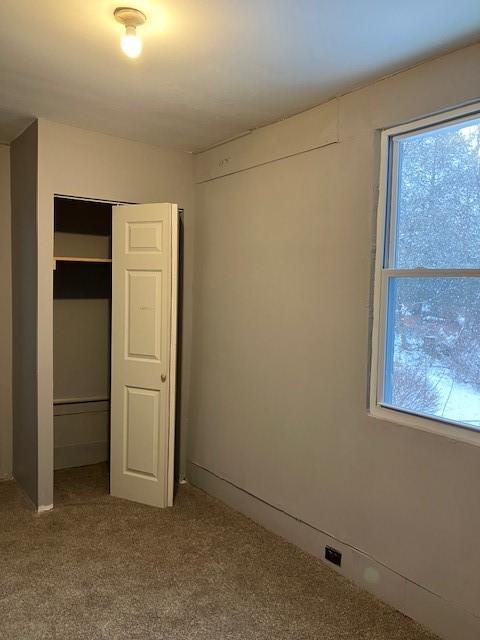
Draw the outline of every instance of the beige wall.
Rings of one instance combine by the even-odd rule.
[[[38,129],[35,122],[11,144],[12,256],[12,366],[13,414],[13,475],[35,506],[38,500],[37,413],[37,326],[37,212]]]
[[[52,505],[53,433],[52,404],[53,393],[52,358],[52,277],[51,260],[53,253],[53,195],[58,194],[117,201],[138,202],[175,202],[185,209],[186,242],[184,335],[182,401],[183,415],[188,402],[190,337],[192,256],[193,252],[191,226],[193,211],[192,157],[185,153],[165,150],[160,148],[40,120],[39,125],[39,146],[38,305],[38,360],[39,364],[38,403],[39,506]],[[182,423],[181,446],[185,445],[185,419]]]
[[[0,378],[0,480],[10,478],[12,473],[12,406],[11,353],[11,213],[10,190],[10,148],[5,145],[0,145],[0,289],[2,301],[0,308],[0,360],[2,372]]]
[[[195,237],[194,312],[189,444],[190,478],[252,514],[277,531],[279,514],[288,513],[312,532],[327,534],[345,549],[344,572],[365,586],[369,585],[353,565],[355,556],[378,567],[388,584],[375,586],[377,594],[451,638],[470,638],[480,631],[480,555],[477,548],[480,525],[480,448],[369,417],[367,407],[372,263],[379,164],[379,129],[453,107],[480,96],[480,46],[474,46],[427,63],[330,102],[325,108],[289,120],[196,156],[197,202]],[[292,138],[304,140],[303,150],[292,148]],[[447,614],[432,614],[434,608],[445,605]],[[254,496],[264,502],[247,507]],[[308,130],[318,149],[310,148]],[[454,615],[462,621],[452,624]]]

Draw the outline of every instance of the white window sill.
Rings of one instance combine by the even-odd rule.
[[[431,433],[459,442],[480,446],[480,430],[475,429],[453,424],[445,421],[422,417],[417,415],[410,414],[396,409],[391,409],[381,405],[376,405],[370,409],[369,416],[386,421]]]

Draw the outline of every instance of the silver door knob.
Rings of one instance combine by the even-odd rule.
[[[164,382],[165,382],[167,377],[166,374],[161,374],[161,381]]]

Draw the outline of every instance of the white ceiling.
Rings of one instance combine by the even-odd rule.
[[[188,150],[196,150],[302,110],[366,82],[426,58],[480,39],[480,0],[132,0],[131,4],[145,12],[149,21],[141,29],[145,50],[140,59],[130,60],[121,53],[118,42],[123,28],[113,19],[113,10],[124,0],[0,0],[0,141],[9,142],[36,116],[132,139]]]

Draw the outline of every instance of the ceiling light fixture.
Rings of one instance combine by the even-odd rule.
[[[146,20],[146,16],[140,11],[134,8],[120,7],[114,10],[114,16],[116,20],[125,26],[125,34],[121,40],[121,47],[123,51],[128,57],[137,58],[140,54],[142,50],[142,42],[136,31],[137,27],[144,24]]]

